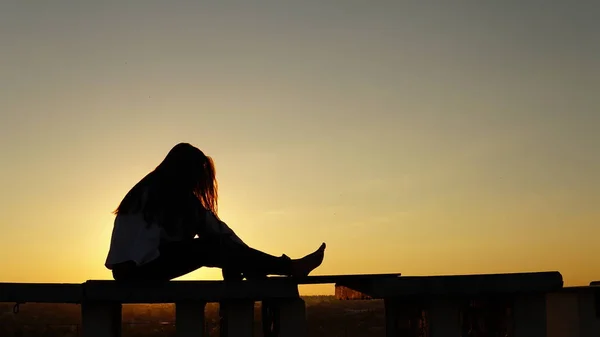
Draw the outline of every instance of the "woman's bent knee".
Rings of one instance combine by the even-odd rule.
[[[121,263],[114,265],[112,271],[113,279],[117,281],[124,281],[132,278],[135,267],[136,267],[134,262],[133,261],[129,261],[127,262]]]

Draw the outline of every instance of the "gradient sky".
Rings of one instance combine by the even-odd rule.
[[[188,1],[166,2],[146,1],[8,1],[0,3],[0,228],[0,282],[75,282],[112,277],[104,265],[114,218],[111,212],[131,186],[157,165],[176,142],[190,142],[215,158],[221,189],[220,216],[252,246],[279,255],[300,256],[328,242],[326,261],[315,274],[388,273],[420,275],[560,270],[569,286],[600,279],[600,152],[600,6],[590,1],[561,2],[537,1],[466,2],[338,1]],[[201,269],[183,279],[220,279],[219,269]],[[305,293],[332,292],[332,286],[305,288]]]

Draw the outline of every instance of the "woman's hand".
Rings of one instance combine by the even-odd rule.
[[[242,273],[243,277],[247,279],[245,280],[258,280],[267,278],[267,275],[259,273],[253,272],[245,272],[247,273]]]
[[[241,281],[243,280],[243,276],[241,272],[236,271],[229,269],[222,269],[222,275],[224,280],[227,281]]]
[[[268,276],[267,275],[259,273],[253,272],[248,272],[244,273],[235,271],[230,269],[222,269],[222,275],[224,280],[229,281],[241,281],[245,278],[247,280],[257,280],[264,279]]]

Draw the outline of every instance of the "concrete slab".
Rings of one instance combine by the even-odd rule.
[[[0,302],[21,303],[81,303],[83,292],[81,284],[63,284],[41,283],[0,283]]]
[[[389,297],[434,296],[450,296],[493,295],[527,293],[555,291],[563,287],[562,275],[558,272],[536,272],[531,273],[486,274],[470,275],[426,276],[404,276],[396,278],[369,279],[355,282],[351,281],[337,282],[336,287],[336,296],[341,300],[375,298],[381,299]]]

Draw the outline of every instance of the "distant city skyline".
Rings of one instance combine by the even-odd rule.
[[[13,2],[0,4],[0,147],[2,162],[0,205],[2,282],[75,282],[112,277],[104,265],[114,218],[111,213],[131,186],[153,169],[176,142],[193,143],[215,159],[220,187],[220,216],[250,245],[276,255],[300,256],[327,242],[325,262],[314,274],[401,273],[408,275],[425,275],[560,270],[567,284],[585,284],[599,278],[600,168],[600,83],[599,4],[591,2],[559,3],[520,1],[469,4],[344,1],[335,3],[312,0],[297,2],[225,2],[179,1],[175,4],[156,1],[50,2]],[[203,268],[184,279],[220,279],[220,270]],[[306,294],[333,292],[333,287],[301,287]]]

